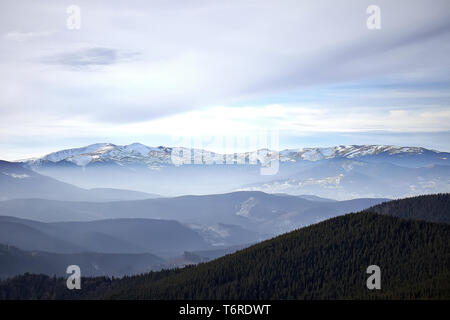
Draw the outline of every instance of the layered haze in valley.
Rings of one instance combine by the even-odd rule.
[[[449,0],[380,0],[300,1],[296,0],[170,1],[78,1],[72,5],[63,2],[22,0],[0,2],[0,299],[26,293],[11,287],[29,288],[34,274],[64,277],[68,265],[79,265],[84,276],[112,278],[143,274],[148,282],[136,297],[181,297],[168,289],[172,283],[184,285],[185,297],[212,297],[199,279],[207,279],[217,272],[221,280],[248,277],[255,286],[247,295],[235,294],[232,283],[223,283],[229,295],[253,299],[264,297],[307,297],[297,289],[304,286],[309,262],[322,267],[311,276],[321,297],[338,297],[332,284],[329,289],[323,279],[335,279],[342,288],[361,266],[355,265],[373,254],[384,262],[395,258],[408,275],[417,261],[417,298],[448,296],[447,288],[425,286],[449,277],[439,262],[448,263],[448,235],[450,180],[450,9]],[[403,292],[387,289],[388,297],[409,297],[407,290],[413,288],[388,270],[386,278],[400,281]],[[265,296],[256,275],[262,269],[274,290]],[[296,268],[304,276],[296,288],[283,286]],[[366,297],[355,283],[348,297]],[[90,290],[102,298],[105,287],[92,285]],[[131,294],[136,287],[126,281],[122,282]],[[343,276],[330,276],[337,265]],[[321,250],[329,250],[330,264]],[[433,270],[440,270],[436,278],[430,279]],[[275,275],[269,268],[282,266]],[[110,292],[121,289],[111,283]],[[259,269],[260,260],[268,263]]]

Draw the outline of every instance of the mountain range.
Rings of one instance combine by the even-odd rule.
[[[63,150],[51,153],[39,158],[19,160],[28,166],[34,168],[44,167],[53,164],[71,164],[82,167],[102,163],[114,163],[122,165],[133,164],[143,164],[149,167],[173,165],[171,154],[174,149],[181,149],[189,154],[192,161],[197,157],[212,155],[225,161],[228,155],[201,149],[177,148],[160,146],[156,147],[151,147],[138,143],[127,145],[117,145],[110,143],[98,143],[83,147]],[[414,167],[435,164],[441,164],[446,165],[450,164],[450,153],[436,151],[418,147],[402,147],[387,145],[342,145],[326,148],[306,148],[278,150],[267,150],[267,154],[279,153],[280,162],[316,161],[335,158],[358,159],[364,159],[369,162],[384,162],[389,158],[388,162],[396,161],[400,164]],[[261,156],[257,154],[264,150],[257,150],[252,152],[236,153],[236,155],[247,160],[254,158],[261,163]]]
[[[263,149],[245,153],[221,154],[199,149],[164,147],[150,147],[137,143],[122,146],[109,143],[99,143],[84,147],[58,151],[39,158],[21,160],[16,163],[23,167],[53,178],[85,189],[106,188],[136,190],[150,194],[160,194],[166,196],[175,196],[193,194],[223,193],[241,190],[256,190],[271,193],[286,193],[294,195],[307,194],[342,200],[367,197],[392,198],[411,196],[428,193],[450,192],[450,153],[416,147],[401,147],[386,145],[356,145],[315,148],[288,149],[279,151]],[[261,169],[275,165],[276,161],[277,166],[271,175],[261,174]],[[183,163],[171,161],[178,158],[181,151],[185,155]]]

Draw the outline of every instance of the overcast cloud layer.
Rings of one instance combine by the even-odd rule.
[[[57,149],[97,142],[129,143],[137,141],[148,144],[170,144],[171,135],[227,135],[269,129],[280,129],[281,147],[336,144],[336,134],[342,135],[343,143],[387,143],[403,145],[421,145],[450,152],[450,4],[449,0],[419,1],[367,1],[361,0],[317,1],[246,1],[193,1],[78,1],[74,2],[17,0],[0,2],[0,159],[11,159],[43,154]],[[81,30],[69,30],[66,26],[68,4],[77,4],[81,10]],[[366,9],[371,3],[381,7],[381,30],[368,30]]]

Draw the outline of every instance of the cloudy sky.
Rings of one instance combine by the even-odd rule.
[[[287,148],[344,144],[389,144],[427,147],[450,152],[450,2],[446,0],[387,0],[317,0],[313,1],[289,0],[222,0],[98,1],[92,0],[62,1],[2,0],[0,4],[0,158],[9,160],[41,155],[55,150],[101,142],[124,144],[139,142],[149,145],[172,145],[175,137],[236,136],[271,130],[279,132],[280,148]],[[380,7],[381,30],[368,30],[366,23],[369,15],[366,10],[372,3]],[[69,29],[67,7],[77,4],[81,14],[81,29]]]

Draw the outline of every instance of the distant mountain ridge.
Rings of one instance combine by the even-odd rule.
[[[28,159],[18,161],[23,162],[32,167],[38,167],[50,162],[51,163],[65,162],[72,163],[79,166],[84,166],[96,162],[106,162],[110,161],[126,163],[141,162],[148,164],[156,163],[161,164],[170,164],[170,156],[171,148],[161,147],[156,148],[150,147],[137,143],[122,146],[109,143],[97,143],[84,147],[67,149],[51,153],[40,158]]]
[[[134,143],[127,145],[117,145],[110,143],[97,143],[84,147],[69,149],[54,152],[38,158],[18,160],[31,168],[37,168],[54,163],[65,162],[74,164],[78,166],[86,166],[94,163],[111,162],[123,164],[139,163],[154,166],[168,165],[172,164],[171,157],[172,147],[151,147],[138,143]],[[306,148],[278,150],[268,150],[269,153],[273,153],[278,152],[282,162],[313,161],[336,158],[359,159],[369,157],[393,156],[408,157],[416,156],[427,157],[432,157],[437,161],[442,160],[442,162],[450,159],[450,153],[427,149],[420,147],[404,147],[389,145],[342,145],[326,148]],[[184,147],[180,149],[191,151],[192,150],[207,154],[214,154],[225,159],[226,154],[222,154],[200,149],[192,149]],[[247,159],[259,152],[256,150],[251,152],[241,153],[237,154]]]
[[[261,182],[245,185],[238,189],[244,191],[260,191],[268,193],[285,193],[294,195],[304,193],[312,194],[335,199],[370,197],[403,198],[423,194],[441,193],[450,192],[450,166],[433,164],[421,167],[403,166],[396,163],[358,160],[342,158],[317,161],[314,165],[301,168],[296,172],[288,176],[276,177],[269,181]]]
[[[181,195],[223,193],[242,190],[297,195],[306,194],[338,200],[373,197],[382,198],[398,198],[429,193],[450,192],[450,153],[437,151],[419,147],[402,147],[386,145],[351,145],[326,148],[311,148],[289,149],[280,151],[263,149],[243,153],[221,154],[199,149],[163,147],[150,147],[137,143],[122,146],[109,143],[100,143],[84,147],[57,151],[40,158],[25,160],[17,163],[28,169],[83,188],[110,188],[135,190],[172,197]],[[269,175],[263,174],[262,170],[270,167],[274,169]],[[183,158],[183,163],[171,160]],[[171,156],[175,150],[175,157]]]
[[[38,173],[32,170],[25,168],[18,163],[4,161],[0,160],[0,201],[5,200],[29,198],[36,198],[56,200],[81,201],[106,201],[133,200],[153,198],[157,197],[157,195],[129,190],[116,189],[110,188],[100,188],[86,189],[75,186]]]

